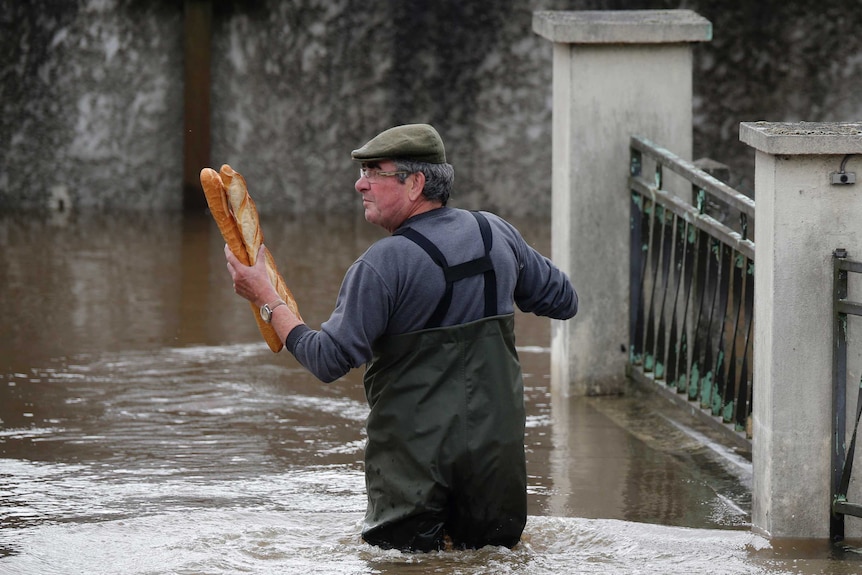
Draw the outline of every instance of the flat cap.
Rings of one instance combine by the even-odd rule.
[[[427,124],[408,124],[394,127],[384,131],[372,139],[360,148],[352,151],[351,156],[353,160],[364,162],[386,159],[404,159],[437,164],[446,163],[445,149],[441,137],[433,127]]]

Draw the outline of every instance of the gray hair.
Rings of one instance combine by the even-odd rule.
[[[444,207],[447,203],[454,183],[454,167],[448,163],[428,163],[399,159],[395,159],[396,170],[405,171],[410,174],[420,172],[425,175],[425,184],[422,195],[429,201],[440,201]],[[406,182],[407,174],[401,174],[397,176],[402,183]]]

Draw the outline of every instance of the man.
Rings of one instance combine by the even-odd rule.
[[[225,252],[236,292],[260,307],[298,361],[325,383],[341,377],[352,368],[367,364],[363,382],[370,407],[365,465],[368,506],[362,534],[366,542],[386,548],[422,551],[442,549],[448,539],[458,548],[477,548],[486,545],[515,546],[526,523],[525,413],[521,372],[514,341],[514,304],[524,311],[563,320],[575,316],[578,298],[568,278],[547,259],[527,245],[515,228],[494,214],[446,208],[454,176],[438,132],[427,124],[413,124],[387,129],[351,154],[362,167],[354,188],[361,196],[366,219],[393,234],[374,243],[346,272],[332,316],[316,332],[300,322],[281,301],[267,277],[262,256],[254,267],[243,266],[226,247]]]

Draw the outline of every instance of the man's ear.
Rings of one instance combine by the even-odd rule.
[[[408,196],[411,201],[416,201],[421,197],[425,182],[425,175],[421,172],[415,172],[409,176],[410,186],[408,189]]]

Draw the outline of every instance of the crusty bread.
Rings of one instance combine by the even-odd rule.
[[[201,172],[200,177],[207,202],[213,217],[222,235],[232,252],[240,262],[246,265],[254,265],[263,239],[256,207],[248,192],[244,178],[225,163],[217,174],[212,168],[204,168]],[[286,302],[290,310],[301,320],[297,304],[281,275],[278,271],[271,253],[265,248],[266,267],[270,280],[281,298]],[[271,325],[263,321],[256,306],[251,304],[256,321],[263,337],[272,351],[277,352],[281,350],[284,344]]]
[[[242,235],[231,212],[227,196],[227,191],[218,172],[210,168],[203,168],[200,174],[200,179],[211,214],[228,246],[237,258],[245,265],[249,265],[249,258],[244,244]]]
[[[247,186],[243,177],[226,164],[221,167],[219,174],[227,191],[227,196],[231,214],[234,216],[248,254],[250,263],[254,265],[260,246],[263,242],[263,235],[260,229],[257,209],[247,190]]]

